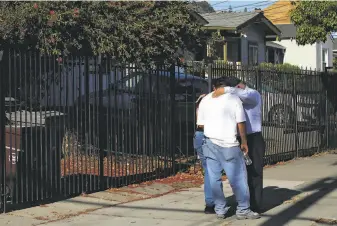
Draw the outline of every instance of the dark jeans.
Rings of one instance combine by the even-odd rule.
[[[248,154],[252,161],[251,165],[247,166],[248,178],[248,182],[250,193],[250,201],[251,209],[256,212],[262,212],[263,198],[263,161],[265,153],[265,142],[261,132],[257,132],[259,133],[255,133],[247,135],[248,148],[249,150]]]

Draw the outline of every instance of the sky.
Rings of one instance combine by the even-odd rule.
[[[263,9],[272,4],[277,1],[275,0],[268,0],[270,1],[262,0],[258,1],[254,0],[249,1],[235,0],[230,0],[224,1],[218,0],[216,1],[212,0],[214,1],[209,1],[209,2],[213,7],[216,10],[228,10],[229,6],[231,6],[234,12],[235,11],[243,11],[245,7],[250,11],[254,10],[255,8],[259,8]]]

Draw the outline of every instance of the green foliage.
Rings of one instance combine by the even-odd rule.
[[[337,30],[337,1],[310,1],[307,0],[303,1],[296,2],[296,7],[291,13],[291,19],[297,27],[297,33],[296,40],[298,44],[303,45],[308,44],[312,44],[318,41],[325,42],[329,33]]]
[[[39,50],[43,53],[55,55],[66,55],[73,54],[89,55],[108,54],[115,57],[120,62],[129,62],[143,64],[150,64],[155,61],[168,62],[173,62],[179,58],[178,50],[193,49],[199,46],[205,34],[201,29],[200,25],[190,12],[190,6],[188,2],[178,1],[114,1],[107,2],[99,1],[53,1],[41,2],[0,2],[0,45],[5,46],[11,46],[20,47],[24,49]]]
[[[259,68],[263,70],[263,69],[272,70],[282,71],[286,72],[297,71],[301,69],[299,66],[290,64],[289,63],[279,64],[265,63],[261,63],[259,66]]]
[[[335,56],[333,59],[333,68],[336,69],[337,69],[337,59]]]
[[[219,32],[214,32],[214,31],[208,33],[207,42],[209,46],[209,52],[210,56],[208,60],[213,61],[219,61],[223,62],[223,59],[219,58],[220,53],[218,53],[218,51],[222,51],[223,53],[223,49],[224,39]],[[220,45],[220,49],[219,47]]]
[[[210,13],[215,12],[214,8],[210,5],[208,1],[194,1],[190,3],[193,9],[197,12],[201,14],[208,13]]]

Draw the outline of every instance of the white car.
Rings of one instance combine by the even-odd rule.
[[[260,90],[263,102],[263,121],[271,123],[278,125],[286,125],[284,124],[292,125],[296,121],[301,122],[305,122],[309,124],[317,123],[320,117],[324,117],[320,111],[322,100],[318,93],[302,92],[295,95],[293,93],[283,90],[280,91],[270,85],[262,84],[261,90]]]

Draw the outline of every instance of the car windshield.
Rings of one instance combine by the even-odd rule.
[[[170,78],[166,76],[150,75],[142,73],[135,73],[130,76],[119,81],[117,85],[118,89],[121,90],[139,92],[143,93],[144,92],[152,92],[160,94],[169,94],[170,86]],[[208,92],[208,85],[207,81],[196,79],[184,79],[182,80],[176,80],[176,86],[174,91],[176,95],[190,95],[194,94],[198,97],[201,94]]]
[[[123,79],[120,81],[119,81],[117,85],[118,89],[129,90],[129,91],[144,90],[149,90],[149,79],[146,79],[144,74],[138,73],[140,74],[133,74],[133,75]]]

